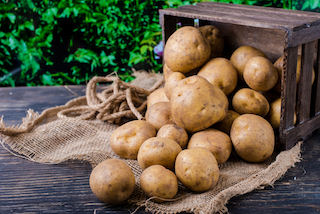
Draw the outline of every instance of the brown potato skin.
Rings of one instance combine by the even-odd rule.
[[[207,25],[203,26],[200,26],[199,29],[201,32],[209,42],[211,47],[211,53],[210,58],[214,58],[217,57],[222,56],[224,47],[224,40],[220,31],[216,26],[212,25]]]
[[[248,88],[242,88],[235,93],[232,99],[232,105],[235,111],[240,114],[249,114],[247,113],[256,114],[264,117],[269,112],[270,106],[268,100],[260,93],[252,89]]]
[[[179,81],[185,78],[186,78],[186,76],[180,72],[173,72],[167,79],[165,82],[164,89],[166,95],[169,101],[171,99],[171,95],[173,88],[177,85]]]
[[[261,56],[267,58],[266,54],[262,51],[254,47],[250,46],[240,46],[233,52],[230,58],[230,60],[232,63],[236,68],[238,72],[239,81],[242,82],[244,82],[243,75],[243,73],[245,66],[249,59],[256,56]]]
[[[172,124],[174,123],[172,118],[171,111],[171,106],[170,102],[159,102],[154,104],[148,108],[145,114],[146,121],[148,122],[156,128],[156,130],[158,130],[164,125],[168,124]]]
[[[228,109],[229,102],[227,97],[221,89],[215,86],[208,82],[205,78],[195,75],[186,78],[180,81],[177,86],[173,90],[171,96],[171,112],[174,123],[179,126],[185,129],[189,133],[191,133],[208,128],[215,123],[222,120],[226,116]]]
[[[170,101],[167,97],[165,93],[165,91],[164,87],[160,87],[162,88],[159,88],[154,91],[148,96],[147,101],[147,108],[149,108],[154,104],[160,102],[168,102]]]
[[[112,134],[110,138],[110,145],[113,151],[118,155],[123,158],[130,159],[137,159],[137,155],[140,147],[143,142],[148,139],[156,136],[156,129],[149,123],[145,121],[141,120],[133,120],[122,125],[115,130]]]
[[[230,134],[231,140],[237,154],[243,159],[249,162],[260,162],[264,161],[271,156],[274,150],[275,144],[275,136],[274,131],[271,125],[267,120],[262,117],[258,115],[250,114],[244,114],[236,118],[233,123],[231,129]]]
[[[233,122],[240,114],[235,111],[229,109],[227,114],[225,118],[221,121],[213,125],[213,128],[217,129],[224,132],[225,133],[229,135],[230,134],[230,130]]]
[[[163,67],[163,74],[165,82],[167,79],[173,72],[174,71],[170,70],[170,69],[164,62]]]
[[[178,180],[176,176],[171,170],[167,169],[161,165],[152,165],[146,169],[141,173],[140,180],[140,185],[142,190],[147,197],[160,197],[152,199],[156,202],[160,203],[164,201],[163,199],[173,199],[177,193],[178,191]]]
[[[273,88],[276,84],[278,80],[278,74],[277,70],[270,60],[264,57],[257,56],[250,59],[247,63],[245,67],[243,72],[243,76],[244,80],[249,87],[257,91],[267,91]]]
[[[174,166],[175,162],[177,156],[182,150],[179,144],[173,140],[168,138],[160,137],[154,137],[147,139],[141,146],[139,150],[137,159],[140,166],[143,170],[147,168],[152,165],[161,165],[171,170],[174,170]]]
[[[130,167],[123,161],[119,159],[108,159],[98,164],[92,171],[90,175],[89,182],[90,187],[92,191],[98,199],[107,204],[111,204],[113,205],[118,204],[128,199],[132,194],[134,190],[135,186],[135,178],[133,173]]]
[[[157,137],[162,137],[169,138],[175,141],[180,145],[182,149],[185,149],[187,146],[189,139],[188,133],[181,127],[180,127],[175,124],[166,124],[159,129],[157,133]]]
[[[165,63],[171,71],[176,72],[187,73],[199,67],[209,60],[211,52],[211,48],[209,43],[198,28],[190,26],[184,26],[175,31],[169,38],[166,43],[164,50],[164,61]]]
[[[217,184],[219,176],[220,171],[216,159],[212,153],[206,149],[200,147],[196,147],[198,148],[186,149],[180,152],[177,157],[175,165],[175,172],[178,179],[184,186],[193,191],[198,192],[204,192],[209,190],[213,188]]]
[[[188,145],[188,149],[199,147],[201,147],[210,151],[215,157],[218,163],[218,164],[222,164],[227,161],[231,154],[232,150],[232,145],[230,137],[225,133],[216,129],[210,128],[208,128],[208,129],[197,132],[192,135],[189,141]]]
[[[212,84],[217,86],[227,95],[228,95],[236,88],[238,81],[238,76],[236,68],[234,66],[228,59],[220,57],[217,57],[212,59],[205,64],[204,65],[199,71],[197,75],[201,76],[205,78]]]

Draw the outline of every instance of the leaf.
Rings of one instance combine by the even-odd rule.
[[[7,16],[11,23],[14,24],[16,19],[16,16],[12,13],[7,13]]]
[[[140,47],[140,51],[141,55],[143,55],[147,52],[148,48],[148,45],[144,45]]]
[[[313,10],[317,8],[319,3],[320,6],[319,1],[320,0],[309,0],[310,2],[310,9]]]
[[[14,3],[10,2],[8,3],[0,3],[0,11],[9,11],[16,7],[16,5]]]

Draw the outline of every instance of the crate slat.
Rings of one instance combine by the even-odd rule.
[[[314,94],[313,96],[314,110],[314,114],[320,114],[320,39],[319,39],[315,42],[317,42],[317,55],[315,65],[315,81],[313,85],[313,90]]]

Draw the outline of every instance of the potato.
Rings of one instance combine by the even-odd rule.
[[[229,135],[230,134],[230,130],[233,122],[240,114],[232,110],[228,110],[226,117],[221,121],[213,125],[213,128],[217,129],[224,132],[225,133]]]
[[[187,146],[189,139],[188,133],[181,127],[178,126],[174,124],[166,124],[159,129],[156,136],[158,137],[162,137],[169,138],[175,141],[180,145],[182,149],[185,149]]]
[[[211,48],[209,43],[198,28],[190,26],[184,26],[175,31],[169,38],[166,43],[164,50],[164,61],[165,63],[171,71],[176,72],[187,73],[194,69],[199,67],[209,60],[211,52]]]
[[[250,46],[240,46],[233,52],[230,58],[231,63],[236,67],[238,74],[239,80],[240,82],[244,82],[243,75],[243,73],[245,66],[249,59],[256,56],[261,56],[267,58],[266,54],[262,51],[254,47]]]
[[[175,162],[177,156],[182,150],[179,144],[173,140],[168,138],[160,137],[154,137],[147,139],[141,146],[139,150],[137,159],[140,166],[143,170],[147,168],[152,165],[161,165],[171,170],[174,170],[174,166]]]
[[[158,130],[164,125],[168,124],[172,124],[174,123],[171,115],[171,107],[170,102],[158,102],[149,107],[146,112],[145,117],[147,122],[148,122],[156,128],[156,130]]]
[[[186,76],[180,72],[173,72],[167,79],[165,82],[164,89],[166,95],[169,101],[171,99],[171,95],[173,88],[177,85],[179,81],[185,78],[186,78]]]
[[[163,72],[164,80],[166,81],[169,76],[173,73],[173,70],[172,72],[164,62],[163,67]]]
[[[159,88],[154,91],[148,96],[147,101],[147,109],[151,107],[150,106],[158,102],[169,102],[169,100],[166,95],[165,92],[164,87],[160,87],[162,88]]]
[[[92,191],[96,196],[100,200],[105,203],[115,205],[113,204],[118,204],[128,199],[132,194],[134,190],[135,186],[135,179],[134,174],[131,169],[124,161],[117,159],[107,159],[96,166],[92,171],[90,175],[89,181],[89,185]]]
[[[264,57],[257,56],[252,58],[247,62],[243,72],[243,76],[244,80],[249,87],[257,91],[267,91],[273,88],[276,84],[278,80],[278,74],[277,70],[270,60]]]
[[[278,98],[270,104],[270,110],[266,118],[270,123],[274,129],[278,129],[280,125],[281,109],[281,98]],[[296,122],[297,117],[296,115],[296,111],[294,114],[294,125]]]
[[[281,93],[281,80],[282,76],[283,62],[283,56],[282,56],[276,60],[274,64],[278,72],[278,76],[279,76],[278,80],[274,88],[273,88],[276,92]],[[301,55],[298,55],[297,62],[296,76],[296,80],[297,84],[299,83],[301,70]],[[312,72],[312,83],[311,83],[312,85],[315,79],[315,71],[313,67]]]
[[[197,75],[201,76],[208,80],[211,84],[218,86],[226,95],[228,95],[236,88],[238,81],[238,76],[236,68],[233,65],[228,59],[220,57],[216,58],[214,58],[207,62],[199,71]]]
[[[208,128],[208,129],[197,132],[192,135],[189,141],[188,145],[188,149],[199,147],[206,149],[212,153],[215,157],[217,161],[218,164],[222,164],[227,161],[231,154],[232,149],[232,145],[230,137],[225,133],[216,129],[210,128]]]
[[[161,165],[152,165],[146,169],[141,173],[140,180],[140,185],[142,190],[147,197],[157,197],[153,199],[154,201],[159,203],[165,201],[162,199],[173,199],[177,193],[178,191],[178,180],[175,174],[171,170],[167,169]]]
[[[177,157],[175,165],[175,172],[178,179],[184,186],[193,191],[198,192],[202,192],[207,191],[213,188],[217,184],[219,176],[219,168],[216,159],[212,153],[206,149],[200,147],[196,147],[198,148],[186,149],[180,152]]]
[[[236,152],[240,157],[249,162],[261,162],[265,160],[271,156],[274,150],[275,144],[275,136],[274,131],[271,125],[267,120],[262,117],[258,115],[250,114],[243,114],[236,118],[233,123],[231,129],[230,134],[231,140]]]
[[[112,132],[110,139],[110,145],[113,151],[118,155],[123,158],[130,159],[137,159],[137,155],[140,147],[143,142],[148,139],[156,136],[156,129],[149,123],[145,121],[141,120],[133,120],[122,125]]]
[[[224,40],[219,29],[216,27],[212,25],[207,25],[199,27],[199,29],[201,32],[209,42],[211,47],[211,53],[210,58],[214,58],[222,55],[224,47]]]
[[[208,128],[215,123],[222,120],[226,116],[228,109],[229,104],[228,99],[222,90],[208,82],[205,78],[195,75],[186,78],[180,81],[177,86],[173,90],[171,96],[171,113],[174,123],[179,126],[183,128],[188,132],[191,133]]]
[[[269,111],[270,106],[268,100],[260,93],[252,89],[248,88],[242,88],[235,93],[232,99],[232,105],[235,111],[240,114],[246,114],[250,113],[260,115],[264,117]]]

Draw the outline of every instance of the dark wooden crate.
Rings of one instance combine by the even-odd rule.
[[[289,149],[299,140],[306,138],[316,130],[320,128],[320,77],[319,73],[320,49],[319,41],[320,37],[320,14],[312,12],[287,10],[275,8],[207,2],[203,2],[196,5],[182,6],[176,9],[168,8],[159,11],[164,45],[170,36],[177,28],[178,22],[182,26],[194,26],[195,20],[198,20],[200,26],[208,24],[212,24],[219,28],[225,39],[225,56],[230,57],[231,53],[238,47],[244,45],[251,45],[265,52],[269,59],[273,62],[281,56],[284,55],[284,62],[282,76],[281,100],[282,100],[280,125],[279,132],[279,147],[284,150]],[[298,50],[302,57],[301,71],[299,85],[296,84],[296,71]],[[315,70],[315,82],[311,86],[312,70],[313,66]],[[294,114],[295,110],[297,114],[297,121],[294,125]]]

